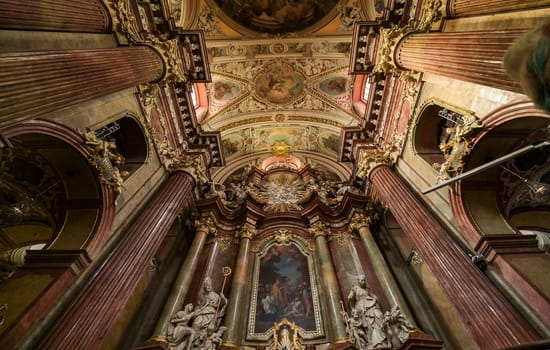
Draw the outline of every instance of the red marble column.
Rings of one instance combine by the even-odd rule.
[[[75,299],[65,312],[55,327],[45,338],[39,348],[44,349],[99,349],[103,339],[116,319],[120,311],[127,303],[154,253],[156,252],[178,215],[190,198],[194,184],[194,180],[188,173],[178,172],[170,176],[129,229],[89,282],[85,289]]]
[[[0,28],[7,29],[14,29],[50,31],[58,31],[92,33],[105,33],[109,31],[110,27],[110,16],[100,0],[0,0]]]
[[[136,46],[110,49],[14,52],[0,53],[0,126],[27,119],[35,118],[56,110],[140,84],[160,79],[164,72],[164,62],[155,50],[147,46]]]
[[[520,11],[530,9],[534,9],[550,5],[550,0],[531,0],[527,1],[523,0],[486,0],[482,1],[478,0],[450,0],[448,4],[448,12],[451,17],[457,17],[474,16],[514,11]]]
[[[469,259],[451,238],[444,228],[415,196],[389,166],[379,165],[372,170],[369,177],[372,182],[373,189],[388,206],[405,233],[430,269],[440,285],[462,317],[465,324],[470,330],[475,340],[482,349],[497,349],[534,341],[538,336],[507,300]]]
[[[398,43],[395,53],[396,64],[400,67],[405,69],[430,73],[510,91],[521,92],[520,86],[505,73],[502,67],[503,58],[508,48],[519,36],[527,30],[506,30],[504,31],[429,33],[412,33],[406,36]]]

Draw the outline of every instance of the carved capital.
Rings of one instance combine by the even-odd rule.
[[[367,227],[368,229],[373,220],[371,216],[367,215],[364,213],[355,213],[350,221],[349,228],[351,232],[355,232],[359,231],[362,227]]]
[[[320,221],[317,221],[310,226],[309,231],[310,234],[315,237],[322,236],[327,236],[331,234],[331,231],[329,227]]]
[[[208,217],[204,217],[197,220],[195,221],[195,225],[197,229],[197,232],[202,232],[208,235],[215,236],[217,235],[217,230],[216,226],[213,221],[212,218]]]
[[[370,171],[375,167],[379,165],[385,165],[392,166],[397,160],[398,153],[395,147],[392,145],[385,144],[383,149],[365,149],[361,151],[359,160],[360,159],[358,167],[357,176],[364,179],[368,178]]]
[[[409,27],[396,27],[392,28],[380,28],[380,35],[379,39],[380,41],[378,53],[377,62],[373,70],[375,72],[382,72],[387,74],[396,73],[400,73],[402,70],[398,68],[394,58],[397,45],[401,39],[413,30]]]
[[[345,232],[341,232],[337,233],[332,233],[329,237],[329,241],[333,241],[334,240],[341,246],[345,246],[348,244],[349,240],[354,238],[354,236],[349,233]]]
[[[246,223],[247,224],[243,225],[238,233],[238,237],[242,238],[240,239],[246,238],[252,240],[257,234],[257,230],[252,224]]]
[[[161,158],[167,170],[171,172],[178,171],[184,171],[193,176],[198,186],[209,182],[209,178],[207,166],[202,154],[191,154],[179,155],[176,151],[165,145],[165,149],[160,149]]]

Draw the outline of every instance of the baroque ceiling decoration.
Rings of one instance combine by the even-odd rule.
[[[208,98],[207,112],[201,115],[200,124],[204,131],[220,131],[223,144],[224,158],[231,162],[256,154],[264,155],[254,161],[260,165],[271,154],[270,150],[276,142],[285,142],[289,147],[290,153],[304,152],[319,154],[323,160],[337,158],[341,128],[358,124],[362,116],[354,112],[353,102],[354,76],[348,74],[353,25],[355,21],[364,19],[364,15],[358,12],[353,0],[334,0],[326,1],[304,0],[294,1],[200,0],[198,26],[205,32],[212,82],[204,84]]]

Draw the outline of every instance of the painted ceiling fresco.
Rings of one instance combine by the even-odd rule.
[[[298,31],[308,28],[329,14],[336,6],[339,0],[230,0],[214,0],[219,7],[227,16],[241,25],[251,30],[261,33],[284,33]]]
[[[345,126],[356,125],[361,117],[353,112],[352,99],[355,78],[348,73],[352,29],[339,12],[350,13],[337,3],[347,1],[277,0],[209,0],[202,3],[198,26],[205,31],[213,82],[206,84],[208,99],[208,113],[201,118],[201,125],[205,131],[221,131],[225,159],[229,160],[259,152],[269,152],[276,141],[285,141],[290,147],[290,152],[314,152],[335,160],[338,152],[340,129]],[[285,31],[297,31],[295,27],[286,23],[291,19],[283,16],[285,10],[290,17],[292,10],[307,4],[309,9],[295,16],[306,16],[297,22],[303,29],[324,16],[323,27],[316,27],[317,35],[305,32],[281,35]],[[242,35],[236,21],[262,33]]]

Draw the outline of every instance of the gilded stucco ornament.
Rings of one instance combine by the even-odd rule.
[[[270,350],[304,350],[304,347],[300,344],[299,339],[298,327],[295,322],[291,322],[285,317],[279,322],[274,324],[273,331],[273,342],[269,349]]]
[[[439,171],[438,181],[443,181],[448,179],[456,174],[461,172],[465,164],[464,159],[471,151],[473,147],[473,144],[470,135],[477,129],[482,128],[482,123],[473,115],[462,115],[458,123],[453,127],[448,129],[448,133],[453,136],[446,142],[442,142],[439,146],[440,150],[444,154],[445,160],[442,164],[436,163],[432,165],[435,169]]]
[[[446,11],[447,0],[428,0],[423,2],[422,7],[422,15],[418,25],[416,26],[417,30],[422,31],[430,31],[439,30]]]
[[[288,244],[290,241],[293,235],[288,230],[284,229],[280,229],[276,231],[275,235],[275,239],[277,243],[282,244]]]
[[[143,42],[143,38],[140,34],[140,30],[133,12],[131,4],[131,0],[115,0],[113,1],[105,1],[104,3],[107,7],[110,13],[113,23],[113,27],[118,39],[122,42],[137,43]]]
[[[316,237],[321,236],[326,236],[324,237],[331,235],[331,229],[327,225],[320,221],[317,221],[310,225],[309,232],[312,236]]]
[[[197,230],[205,233],[208,235],[215,236],[217,235],[217,230],[216,226],[213,221],[212,218],[208,217],[204,217],[195,221],[195,225]]]
[[[398,75],[400,80],[408,82],[418,82],[420,79],[420,73],[415,71],[400,68],[395,61],[395,53],[398,43],[407,35],[413,31],[413,28],[408,26],[404,27],[380,28],[380,44],[377,55],[376,63],[373,69],[373,72],[381,72],[387,74],[391,74]]]
[[[329,241],[336,241],[339,245],[344,247],[347,246],[347,245],[350,240],[355,238],[353,235],[347,232],[340,232],[338,233],[332,233],[329,237]]]
[[[122,192],[124,180],[124,178],[130,174],[126,171],[119,171],[118,166],[123,165],[125,160],[123,156],[117,153],[117,147],[114,140],[104,140],[99,138],[93,130],[90,130],[82,134],[85,140],[85,143],[91,150],[92,155],[90,156],[89,163],[99,171],[98,178],[101,183],[102,183],[112,186],[117,196]]]
[[[161,41],[155,38],[151,43],[152,45],[161,55],[165,64],[166,70],[164,80],[168,81],[181,82],[186,82],[187,78],[183,63],[186,59],[180,53],[180,48],[179,44],[178,39],[173,39],[165,41]]]
[[[168,2],[169,8],[170,16],[174,19],[175,23],[179,23],[181,19],[182,11],[182,6],[185,6],[186,1],[178,0],[171,0]]]
[[[304,208],[300,205],[307,202],[311,197],[313,193],[312,189],[307,188],[299,176],[294,174],[284,173],[277,173],[265,178],[258,188],[254,186],[248,187],[248,195],[253,199],[263,205],[263,209],[267,212],[283,212],[293,210],[301,211]]]
[[[374,149],[362,150],[361,153],[360,162],[358,166],[357,176],[364,179],[368,178],[370,171],[375,167],[379,165],[386,165],[391,166],[397,161],[398,153],[395,147],[396,146],[385,144],[383,149]]]
[[[368,228],[373,221],[373,217],[364,213],[355,212],[350,221],[349,228],[351,232],[355,232],[360,230],[361,227],[366,227]]]
[[[391,28],[380,28],[380,45],[378,51],[378,56],[376,62],[377,62],[373,69],[374,72],[394,73],[398,73],[402,70],[395,65],[394,56],[397,44],[403,37],[411,32],[413,28],[407,27],[393,27]]]
[[[220,29],[217,24],[219,20],[216,13],[212,8],[207,5],[205,5],[202,11],[199,16],[198,23],[198,28],[202,29],[206,33],[204,34],[208,36],[217,35],[223,35],[223,33]]]
[[[238,237],[243,238],[252,239],[257,236],[257,229],[252,224],[248,223],[246,223],[246,224],[242,226],[238,233]]]
[[[168,149],[160,151],[163,162],[168,171],[184,171],[190,173],[196,181],[198,186],[201,186],[209,182],[208,170],[203,157],[201,154],[192,154],[178,155],[175,151]]]

